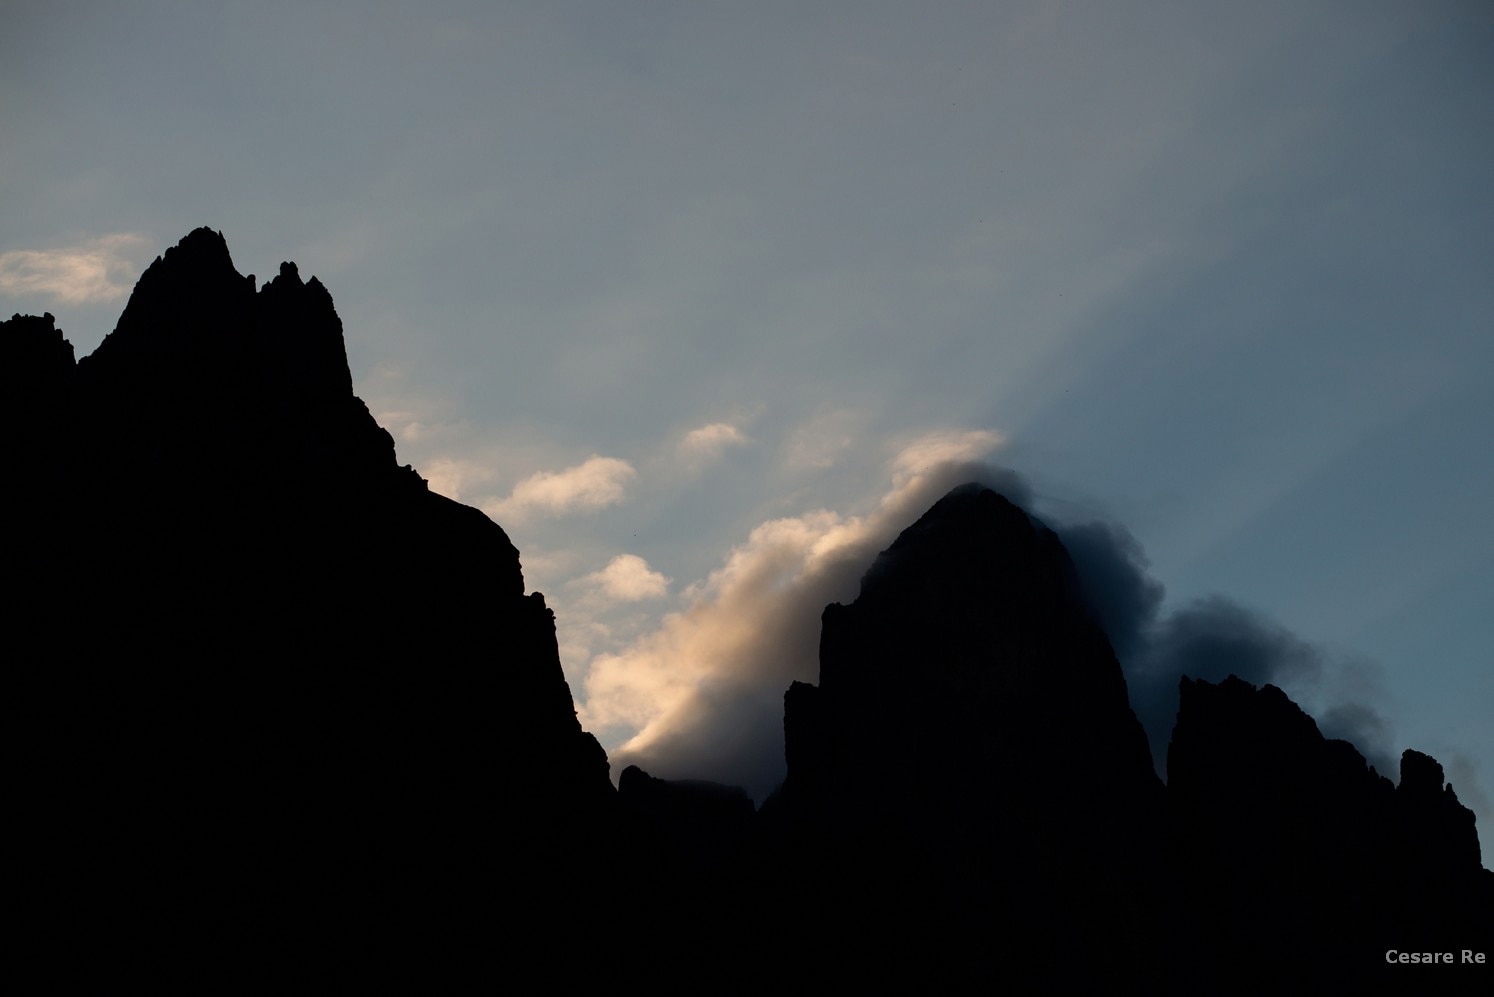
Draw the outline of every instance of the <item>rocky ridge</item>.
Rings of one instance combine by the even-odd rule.
[[[199,945],[236,945],[244,933],[284,935],[288,946],[334,921],[451,897],[451,876],[490,875],[516,853],[544,855],[557,871],[613,799],[604,751],[580,728],[558,658],[553,616],[538,593],[526,595],[518,553],[501,528],[477,511],[430,492],[352,391],[341,326],[326,289],[287,264],[262,288],[235,270],[220,233],[198,228],[145,270],[114,332],[77,365],[51,318],[12,318],[0,331],[20,454],[8,547],[15,658],[20,667],[21,837],[36,856],[37,900],[61,924],[87,908],[98,923],[128,935],[132,921],[171,921],[234,897],[217,917],[191,921]],[[540,893],[558,884],[524,876],[513,887]]]

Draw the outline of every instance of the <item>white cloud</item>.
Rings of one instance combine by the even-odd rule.
[[[48,250],[18,250],[0,254],[0,292],[9,295],[42,294],[68,305],[116,300],[128,294],[140,268],[133,262],[133,255],[148,243],[142,235],[123,233],[102,236],[71,246]]]
[[[612,599],[629,602],[661,597],[667,594],[670,579],[659,572],[652,570],[644,558],[630,554],[623,554],[615,557],[601,570],[585,577],[584,581],[596,586]]]
[[[727,423],[713,423],[693,430],[686,434],[681,441],[679,449],[682,454],[688,458],[701,461],[717,459],[727,447],[744,445],[749,442],[747,437],[736,427]]]
[[[1004,436],[994,430],[948,430],[931,433],[918,438],[902,447],[892,463],[894,484],[901,486],[942,465],[953,463],[969,463],[983,459],[1000,448],[1005,442]]]
[[[792,680],[816,681],[820,616],[827,603],[854,599],[860,577],[873,558],[944,492],[963,481],[989,476],[990,471],[959,461],[929,464],[931,455],[987,453],[1001,442],[999,433],[972,431],[935,434],[918,439],[896,455],[893,485],[869,515],[846,515],[823,509],[761,523],[706,579],[685,589],[686,609],[665,616],[657,627],[620,651],[593,657],[584,684],[585,700],[579,708],[583,724],[593,731],[636,730],[621,747],[610,749],[614,772],[634,761],[667,778],[705,775],[740,783],[760,797],[782,773],[782,696]]]
[[[593,455],[581,464],[556,472],[539,472],[519,482],[506,499],[484,503],[482,510],[501,522],[505,519],[524,520],[535,514],[554,516],[580,511],[593,510],[621,502],[624,497],[624,485],[637,474],[633,467],[624,460]]]

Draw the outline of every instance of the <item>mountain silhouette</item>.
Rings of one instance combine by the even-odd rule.
[[[612,805],[605,753],[579,725],[558,658],[553,617],[540,595],[526,595],[518,553],[501,528],[479,512],[431,492],[414,470],[396,464],[393,442],[352,391],[340,322],[324,287],[287,264],[262,288],[235,270],[222,235],[198,228],[145,270],[114,332],[76,365],[51,319],[15,318],[2,330],[8,378],[29,388],[8,397],[25,456],[9,564],[20,585],[9,596],[19,661],[20,833],[31,853],[51,857],[29,867],[41,920],[75,928],[81,914],[103,935],[155,924],[131,957],[149,962],[151,945],[177,934],[206,950],[264,936],[266,946],[304,946],[351,918],[375,921],[411,907],[450,908],[462,890],[486,888],[516,853],[557,871],[594,810]]]
[[[1180,993],[1426,990],[1487,986],[1489,967],[1387,963],[1386,952],[1494,952],[1494,876],[1482,868],[1474,824],[1433,758],[1406,751],[1397,786],[1271,686],[1184,680],[1163,785],[1108,637],[1058,535],[998,493],[974,484],[949,492],[874,561],[854,602],[824,608],[818,685],[795,683],[785,693],[786,780],[759,811],[734,787],[660,780],[629,766],[613,790],[606,753],[579,725],[543,596],[526,592],[518,551],[487,515],[430,492],[353,392],[341,324],[325,286],[286,262],[264,287],[236,271],[221,233],[196,229],[144,271],[113,333],[80,361],[50,315],[0,322],[4,414],[12,430],[7,545],[12,695],[11,825],[19,861],[13,894],[39,958],[64,967],[107,950],[118,978],[242,979],[231,967],[302,960],[361,979],[396,959],[494,979],[519,972],[540,988],[587,982],[727,991],[782,986]]]
[[[1150,952],[1131,938],[1131,926],[1155,920],[1164,796],[1141,728],[1128,704],[1123,676],[1104,632],[1087,613],[1072,565],[1056,535],[993,491],[972,485],[949,492],[878,557],[864,577],[857,600],[824,610],[818,688],[797,682],[784,698],[788,778],[770,814],[792,823],[800,854],[815,856],[804,875],[824,891],[856,898],[857,925],[848,946],[885,934],[878,947],[917,953],[909,973],[957,982],[971,967],[942,965],[948,939],[974,930],[999,932],[1007,942],[999,948],[968,938],[969,959],[987,976],[1010,976],[1007,948],[1023,951],[1057,981],[1078,985],[1113,972],[1134,979],[1151,979]],[[895,746],[875,768],[867,764],[868,747],[884,740]],[[912,925],[901,913],[907,910],[926,912]]]

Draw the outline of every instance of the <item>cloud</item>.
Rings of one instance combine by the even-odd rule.
[[[1350,741],[1382,776],[1393,777],[1398,770],[1395,754],[1390,748],[1391,734],[1389,722],[1380,712],[1365,703],[1347,702],[1332,705],[1318,717],[1317,722],[1321,732],[1325,737]]]
[[[1212,596],[1191,602],[1147,630],[1145,641],[1121,658],[1134,711],[1146,731],[1159,773],[1165,772],[1166,754],[1177,712],[1179,679],[1183,676],[1218,683],[1232,674],[1258,687],[1270,683],[1294,692],[1299,687],[1316,683],[1323,665],[1317,649],[1255,612],[1223,597]]]
[[[652,570],[644,558],[630,554],[622,554],[615,557],[601,570],[585,577],[584,581],[596,586],[610,598],[621,601],[630,602],[662,597],[667,594],[670,579],[659,572]]]
[[[49,250],[18,250],[0,254],[0,292],[8,295],[41,294],[67,304],[83,304],[116,300],[127,295],[140,269],[132,260],[134,254],[149,244],[142,235],[122,233],[101,236],[72,246]]]
[[[1479,777],[1478,762],[1472,757],[1462,752],[1455,751],[1450,756],[1446,766],[1446,778],[1463,804],[1474,812],[1478,826],[1487,827],[1487,822],[1494,818],[1494,806],[1480,787],[1482,781]],[[1484,857],[1485,867],[1488,868],[1489,858],[1486,852]],[[1381,774],[1391,774],[1383,769]],[[1390,772],[1399,771],[1393,768]]]
[[[534,515],[557,516],[579,511],[588,511],[619,503],[624,499],[624,485],[636,475],[634,468],[624,460],[594,455],[581,464],[556,472],[539,472],[519,482],[507,498],[482,505],[483,511],[500,522],[504,519],[524,520]]]
[[[782,695],[793,680],[817,681],[820,617],[827,603],[854,599],[860,578],[877,553],[951,487],[969,480],[1015,484],[1000,472],[966,463],[930,463],[929,454],[966,455],[994,445],[998,434],[976,436],[956,431],[922,437],[891,459],[895,483],[868,514],[851,516],[823,508],[759,524],[708,577],[684,590],[685,609],[666,616],[657,627],[618,652],[594,657],[583,685],[582,723],[597,733],[637,731],[623,745],[610,751],[614,772],[632,763],[666,778],[706,777],[743,786],[759,800],[782,778]]]
[[[420,474],[427,479],[430,490],[455,500],[461,500],[465,489],[491,482],[495,473],[487,461],[445,456],[429,459],[418,469]]]
[[[1221,596],[1198,599],[1170,615],[1152,635],[1146,654],[1148,668],[1218,683],[1231,674],[1258,686],[1269,682],[1295,684],[1311,678],[1320,670],[1319,654],[1313,647],[1262,616]]]
[[[934,469],[952,464],[968,463],[983,459],[1001,447],[1006,442],[1002,434],[989,430],[978,429],[963,431],[947,431],[931,433],[918,438],[903,447],[893,462],[893,479],[895,485],[900,485]]]
[[[1058,532],[1081,579],[1092,612],[1109,637],[1118,657],[1124,660],[1144,645],[1164,596],[1164,587],[1146,574],[1147,563],[1140,545],[1131,534],[1117,524],[1102,521],[1062,527]]]
[[[1147,735],[1159,775],[1165,776],[1166,756],[1178,707],[1178,682],[1183,676],[1217,683],[1232,674],[1257,686],[1269,683],[1285,689],[1303,708],[1316,713],[1319,728],[1326,737],[1348,740],[1383,774],[1395,772],[1389,725],[1374,704],[1384,698],[1378,667],[1373,662],[1333,660],[1321,650],[1256,612],[1218,595],[1195,600],[1164,616],[1160,614],[1164,589],[1147,574],[1144,553],[1132,535],[1116,523],[1092,522],[1054,527],[1070,554],[1095,617],[1107,633],[1125,672],[1131,704]]]
[[[687,458],[699,462],[718,459],[727,447],[744,445],[750,441],[736,426],[725,423],[713,423],[690,431],[682,439],[679,446],[680,453]]]

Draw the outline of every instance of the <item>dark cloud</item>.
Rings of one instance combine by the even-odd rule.
[[[1397,778],[1398,761],[1391,746],[1391,732],[1388,720],[1369,704],[1349,702],[1332,705],[1318,717],[1319,728],[1325,737],[1340,739],[1351,742],[1379,773],[1393,779]]]
[[[1164,595],[1164,585],[1146,575],[1146,562],[1140,546],[1133,536],[1115,523],[1093,522],[1062,527],[1059,533],[1081,579],[1091,610],[1107,633],[1118,656],[1126,658],[1144,645]]]
[[[1381,774],[1395,775],[1395,755],[1388,722],[1371,702],[1383,698],[1377,665],[1367,662],[1328,662],[1322,651],[1256,612],[1218,595],[1196,600],[1165,616],[1159,616],[1164,586],[1147,574],[1145,557],[1137,541],[1118,523],[1093,522],[1056,528],[1072,558],[1095,616],[1108,634],[1125,673],[1132,705],[1146,732],[1159,774],[1165,775],[1167,750],[1178,707],[1178,684],[1183,676],[1217,683],[1232,674],[1257,686],[1273,683],[1299,698],[1321,690],[1318,723],[1323,735],[1352,743]]]
[[[1494,821],[1494,805],[1480,787],[1483,783],[1479,776],[1478,762],[1470,756],[1461,752],[1452,752],[1445,768],[1448,784],[1452,785],[1461,802],[1475,813],[1479,826],[1488,827],[1490,821]],[[1485,851],[1484,859],[1485,867],[1489,868],[1490,856]]]
[[[1141,658],[1140,671],[1219,682],[1231,674],[1258,686],[1267,683],[1297,683],[1314,675],[1321,668],[1317,650],[1262,616],[1223,597],[1213,596],[1195,601],[1160,622]]]
[[[1314,681],[1322,666],[1315,649],[1260,615],[1225,598],[1214,596],[1195,601],[1162,619],[1152,628],[1147,643],[1123,659],[1134,708],[1148,735],[1160,773],[1165,771],[1166,752],[1176,717],[1179,680],[1184,676],[1218,683],[1232,674],[1256,686],[1267,684],[1287,686]]]

